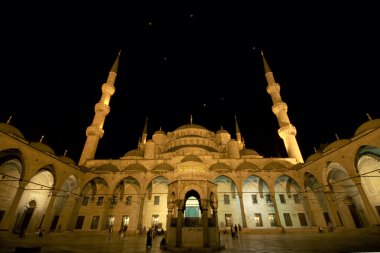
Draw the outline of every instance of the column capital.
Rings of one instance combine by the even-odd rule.
[[[362,177],[359,176],[355,177],[351,178],[351,179],[355,184],[356,185],[361,185],[362,183],[361,178]]]
[[[26,180],[20,180],[19,183],[19,188],[23,188],[23,189],[27,186],[29,182]]]

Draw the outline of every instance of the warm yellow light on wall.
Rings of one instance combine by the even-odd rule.
[[[192,169],[201,171],[205,171],[205,168],[202,166],[191,166],[185,165],[187,166],[178,166],[178,172],[182,172],[183,171]]]

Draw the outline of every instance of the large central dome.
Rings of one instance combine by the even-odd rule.
[[[177,128],[176,130],[189,129],[194,128],[198,129],[202,129],[207,130],[206,128],[200,125],[196,124],[185,124],[187,125],[183,125]]]

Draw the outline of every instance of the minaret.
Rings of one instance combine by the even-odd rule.
[[[142,135],[141,140],[141,142],[139,144],[139,149],[144,150],[145,145],[147,140],[147,127],[148,117],[146,117],[146,119]]]
[[[268,84],[267,91],[270,95],[273,103],[272,110],[276,116],[279,124],[278,135],[283,139],[287,153],[290,158],[295,158],[299,164],[304,162],[296,139],[296,129],[290,122],[287,112],[288,109],[287,104],[282,101],[280,94],[280,84],[276,83],[272,72],[265,58],[263,53],[262,53],[265,75]]]
[[[236,136],[239,148],[239,150],[242,150],[244,146],[243,143],[240,131],[238,124],[237,118],[235,114],[235,122]]]
[[[114,94],[115,90],[114,84],[116,79],[120,55],[120,51],[110,71],[106,82],[102,86],[102,95],[100,100],[95,106],[95,113],[92,124],[86,129],[86,134],[87,138],[81,155],[80,160],[78,165],[84,165],[87,159],[94,159],[97,148],[100,139],[103,137],[104,133],[103,127],[106,117],[109,113],[110,109],[109,105],[111,97]]]

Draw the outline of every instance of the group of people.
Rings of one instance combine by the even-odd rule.
[[[129,226],[125,225],[119,230],[119,234],[121,238],[124,237],[125,233],[126,234],[128,227]]]
[[[231,234],[232,238],[238,238],[238,231],[241,231],[241,226],[239,223],[238,226],[236,224],[234,225],[231,224]]]
[[[161,234],[164,235],[164,229],[161,229],[161,231],[159,231],[157,226],[154,226],[153,230],[151,227],[150,227],[147,232],[147,234],[146,247],[148,248],[152,247],[152,239],[153,239],[157,236]],[[166,241],[165,236],[164,236],[160,244],[160,247],[164,246],[166,243]]]
[[[333,232],[334,230],[334,228],[330,220],[328,223],[327,230],[328,228],[328,232]],[[324,233],[325,231],[323,227],[322,226],[318,226],[318,229],[319,233]]]

